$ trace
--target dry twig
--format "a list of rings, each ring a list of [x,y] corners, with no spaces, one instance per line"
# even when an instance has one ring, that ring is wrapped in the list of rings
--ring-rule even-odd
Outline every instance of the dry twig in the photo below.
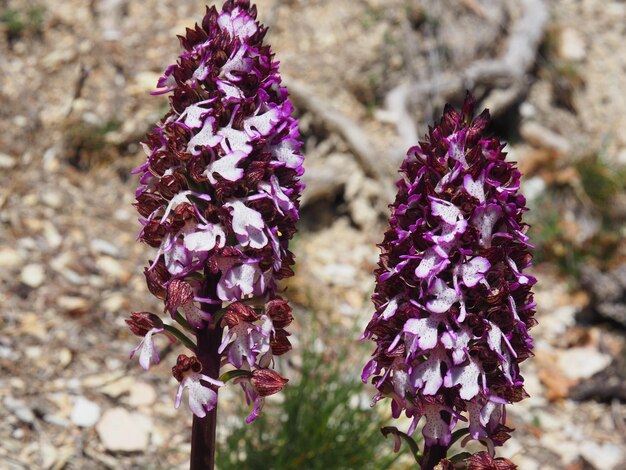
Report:
[[[501,95],[486,98],[493,105],[506,107],[517,100],[524,90],[524,76],[533,65],[537,49],[543,36],[548,16],[547,9],[543,0],[521,0],[523,14],[513,26],[504,53],[500,58],[476,61],[459,74],[438,77],[430,81],[418,83],[404,83],[391,90],[387,98],[387,113],[398,116],[393,120],[397,123],[399,135],[407,134],[403,128],[405,121],[402,117],[407,107],[416,105],[429,96],[439,96],[446,100],[466,89],[472,89],[479,85],[497,89],[491,93],[499,92]],[[406,105],[398,106],[398,99],[406,99]],[[491,109],[496,114],[503,109]],[[395,108],[389,108],[392,104]]]
[[[380,182],[384,197],[390,202],[393,196],[392,189],[390,183],[391,177],[390,173],[386,171],[389,165],[385,164],[385,159],[378,154],[367,135],[355,121],[338,111],[329,103],[318,96],[304,84],[292,79],[285,79],[292,98],[296,104],[312,113],[315,118],[330,131],[338,133],[345,141],[366,175],[371,177]]]

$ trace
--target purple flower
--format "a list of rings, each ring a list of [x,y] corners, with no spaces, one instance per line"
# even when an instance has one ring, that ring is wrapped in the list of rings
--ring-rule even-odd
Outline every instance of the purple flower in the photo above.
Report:
[[[130,352],[131,360],[138,351],[139,353],[139,363],[144,370],[149,370],[151,363],[158,364],[160,361],[156,347],[151,336],[164,332],[163,324],[159,317],[149,312],[133,312],[129,320],[126,320],[130,330],[136,335],[143,338],[137,347]]]
[[[151,363],[158,364],[160,361],[157,350],[152,338],[153,335],[163,332],[163,328],[151,328],[146,334],[137,347],[131,351],[130,358],[132,359],[137,351],[139,351],[139,363],[144,370],[149,370]]]
[[[180,382],[176,396],[175,407],[179,408],[184,389],[188,388],[188,401],[190,410],[197,416],[201,418],[205,417],[207,412],[215,408],[217,401],[217,392],[210,386],[217,387],[224,386],[223,382],[211,378],[206,375],[200,373],[201,369],[201,365],[197,358],[193,357],[189,357],[182,354],[178,356],[177,363],[172,369],[174,377]]]
[[[167,324],[165,329],[205,360],[210,354],[216,362],[252,373],[258,370],[268,370],[274,356],[290,350],[285,321],[275,323],[269,306],[284,301],[277,296],[277,281],[292,275],[293,256],[287,249],[298,219],[299,198],[304,185],[298,180],[303,172],[299,135],[286,88],[282,86],[271,48],[262,42],[267,30],[256,21],[256,9],[246,0],[227,0],[221,12],[211,6],[200,24],[188,30],[180,39],[183,50],[176,63],[168,67],[157,85],[160,93],[170,93],[170,109],[149,135],[143,146],[148,160],[135,171],[140,176],[135,205],[141,216],[140,240],[157,249],[157,254],[145,273],[150,291],[165,301],[165,312],[186,329],[184,333]],[[215,406],[216,392],[201,367],[181,376],[178,402],[184,387],[190,390],[190,408],[199,417]],[[197,335],[204,330],[221,332],[226,329],[221,345],[209,354],[184,335]],[[142,365],[151,358],[159,360],[150,338],[157,330],[145,331],[140,356]],[[253,299],[258,312],[250,306],[247,315],[236,317],[239,301]]]
[[[440,122],[419,145],[410,149],[402,165],[396,201],[391,207],[390,226],[382,243],[375,293],[372,297],[376,310],[363,336],[376,342],[376,350],[363,371],[363,381],[370,379],[379,391],[375,401],[390,397],[395,418],[403,412],[413,420],[409,432],[413,432],[420,420],[424,418],[423,434],[427,448],[437,445],[447,447],[457,422],[468,416],[470,437],[476,439],[491,439],[497,446],[509,430],[504,425],[504,406],[526,397],[518,364],[531,355],[532,341],[527,332],[535,323],[532,290],[535,278],[521,273],[531,265],[530,247],[521,215],[526,211],[524,197],[518,194],[520,173],[506,158],[499,140],[483,136],[489,120],[487,110],[473,120],[474,99],[468,95],[461,113],[447,106]]]
[[[270,369],[257,369],[247,376],[238,378],[234,381],[240,384],[244,392],[248,404],[253,404],[253,410],[250,415],[246,418],[246,422],[250,423],[258,417],[265,403],[265,397],[280,392],[289,380]]]

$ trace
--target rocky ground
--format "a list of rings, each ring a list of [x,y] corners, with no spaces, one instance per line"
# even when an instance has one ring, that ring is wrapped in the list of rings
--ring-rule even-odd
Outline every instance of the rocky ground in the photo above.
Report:
[[[68,0],[0,0],[0,371],[0,469],[187,468],[191,416],[172,407],[177,384],[165,366],[144,373],[127,355],[137,344],[123,322],[130,310],[160,310],[146,290],[142,271],[153,250],[134,242],[139,225],[132,204],[136,181],[128,172],[143,161],[138,142],[165,110],[166,98],[148,96],[161,72],[178,54],[176,35],[202,17],[201,3],[188,1]],[[509,152],[527,174],[524,190],[536,215],[533,235],[540,246],[537,292],[536,357],[524,365],[530,399],[511,408],[509,421],[518,430],[502,451],[523,469],[626,469],[626,412],[625,321],[601,313],[623,311],[626,297],[617,279],[610,308],[597,308],[607,298],[593,282],[599,274],[579,276],[587,265],[606,271],[624,265],[624,187],[620,167],[626,160],[626,43],[626,2],[598,0],[552,0],[540,48],[527,71],[509,83],[476,83],[477,95],[496,110],[495,131],[510,142]],[[295,242],[297,269],[288,291],[305,323],[313,318],[330,327],[326,346],[355,339],[371,314],[372,270],[376,264],[394,170],[412,130],[403,129],[385,104],[386,92],[405,83],[427,83],[465,69],[478,60],[500,56],[521,12],[517,2],[491,0],[435,1],[417,0],[259,0],[259,18],[273,27],[268,37],[293,88],[305,141],[308,193],[305,197],[301,230]],[[448,94],[434,88],[406,109],[421,135],[446,99],[458,100],[464,89]],[[371,141],[371,148],[360,149],[351,138],[350,125]],[[227,391],[221,395],[225,413],[242,397]],[[180,352],[169,347],[160,356],[166,363]],[[337,115],[326,116],[311,103],[322,103]],[[305,334],[295,325],[295,342]],[[338,114],[349,126],[335,124]],[[355,369],[366,360],[355,356]],[[502,100],[513,90],[513,101]]]

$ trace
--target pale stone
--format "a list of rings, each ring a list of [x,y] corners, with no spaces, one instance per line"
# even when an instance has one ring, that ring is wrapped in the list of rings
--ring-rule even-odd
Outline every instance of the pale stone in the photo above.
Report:
[[[570,439],[565,439],[562,432],[549,432],[543,434],[540,439],[541,445],[560,456],[561,460],[561,464],[565,466],[574,463],[579,458],[580,452],[580,446],[578,442],[575,442]],[[543,427],[545,416],[539,417],[543,429]],[[561,427],[564,422],[561,421]]]
[[[147,406],[151,405],[155,402],[157,395],[155,389],[150,385],[146,383],[142,382],[137,382],[130,390],[130,394],[128,399],[129,405],[134,407]]]
[[[96,427],[97,432],[100,439],[107,450],[114,452],[118,451],[125,452],[136,452],[143,451],[148,447],[152,423],[151,419],[146,416],[139,413],[130,413],[124,409],[118,407],[106,411]]]
[[[27,264],[21,271],[20,280],[25,284],[33,288],[37,288],[41,286],[44,282],[46,277],[45,275],[45,271],[42,265],[36,264]]]
[[[16,158],[12,156],[8,155],[4,153],[0,153],[0,168],[3,169],[8,169],[13,168],[16,164]]]
[[[347,287],[353,286],[355,283],[355,278],[357,274],[356,268],[354,266],[346,264],[333,263],[322,267],[319,273],[321,278],[326,282],[331,285]]]
[[[8,247],[2,247],[0,250],[0,268],[14,268],[19,266],[23,263],[23,259],[19,252]]]
[[[109,312],[113,312],[114,313],[124,309],[127,304],[127,297],[119,293],[115,293],[103,300],[102,305],[103,309]]]
[[[106,240],[102,239],[93,239],[90,243],[91,249],[98,253],[111,256],[112,257],[116,257],[120,255],[120,252],[118,247],[112,243]]]
[[[611,362],[611,356],[599,352],[596,348],[590,347],[577,347],[558,352],[558,363],[565,376],[572,379],[586,379],[606,368]]]
[[[134,379],[128,376],[125,376],[120,379],[113,382],[107,383],[103,386],[99,388],[99,391],[113,398],[121,397],[120,396],[129,392],[135,384]]]
[[[6,396],[3,402],[6,408],[16,417],[21,421],[28,424],[32,424],[35,420],[35,416],[32,410],[28,407],[24,401],[8,396]]]
[[[100,418],[101,414],[100,406],[98,404],[83,397],[78,397],[74,403],[70,417],[73,424],[82,427],[91,427],[95,425]]]
[[[89,304],[87,300],[83,298],[79,297],[71,296],[60,296],[57,301],[57,305],[64,310],[69,312],[74,311],[85,311],[89,308]]]
[[[626,456],[624,454],[624,448],[615,444],[609,443],[599,444],[590,440],[586,440],[580,444],[580,452],[582,456],[596,468],[604,470],[614,470],[623,469],[622,465],[624,464]]]
[[[67,367],[72,360],[73,356],[71,351],[67,348],[63,348],[59,350],[58,355],[58,361],[61,368],[63,368]]]
[[[109,256],[102,256],[97,258],[96,263],[97,267],[104,273],[117,280],[124,282],[130,277],[130,273],[121,265],[119,261]]]
[[[559,53],[560,57],[566,60],[579,61],[585,58],[586,54],[586,44],[580,32],[573,28],[566,28],[562,30],[559,45]]]
[[[63,197],[59,192],[55,191],[44,191],[41,195],[41,201],[47,206],[57,209],[63,206]]]

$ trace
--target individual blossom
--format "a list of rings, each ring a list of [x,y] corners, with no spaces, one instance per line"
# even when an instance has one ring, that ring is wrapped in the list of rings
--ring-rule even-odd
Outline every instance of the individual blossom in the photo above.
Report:
[[[157,250],[144,273],[150,292],[163,301],[167,321],[135,317],[128,321],[132,331],[144,338],[138,348],[140,364],[145,368],[160,361],[153,336],[162,333],[187,345],[193,356],[180,355],[172,373],[179,382],[176,404],[177,408],[187,388],[190,410],[201,419],[216,408],[218,389],[230,378],[252,377],[239,381],[247,399],[255,403],[254,418],[261,409],[261,399],[270,393],[261,378],[270,377],[283,384],[270,389],[275,394],[287,381],[272,370],[274,357],[291,349],[286,328],[292,319],[290,306],[278,294],[277,281],[292,275],[293,255],[287,247],[296,230],[303,171],[297,122],[291,115],[294,110],[279,76],[278,65],[269,46],[263,42],[267,29],[256,21],[256,8],[246,0],[227,0],[220,12],[214,7],[208,8],[202,22],[179,36],[182,52],[175,64],[168,67],[158,82],[156,94],[169,94],[170,109],[142,143],[148,159],[135,172],[140,176],[135,201],[142,226],[139,239]],[[218,380],[222,366],[226,371],[223,381]]]
[[[152,363],[157,364],[160,362],[157,349],[153,340],[154,335],[164,332],[163,324],[160,318],[155,314],[148,312],[132,312],[130,318],[126,322],[131,332],[137,336],[142,337],[141,341],[137,347],[130,352],[131,360],[138,351],[139,353],[139,363],[144,370],[149,370]]]
[[[252,372],[242,377],[238,377],[235,381],[241,385],[245,393],[247,404],[253,404],[253,410],[250,415],[246,418],[246,422],[250,423],[258,417],[265,403],[265,397],[280,392],[289,380],[270,369],[257,369]]]
[[[404,412],[412,421],[407,434],[412,434],[420,421],[427,451],[422,461],[423,468],[430,468],[445,457],[458,421],[469,421],[469,438],[483,440],[491,449],[508,439],[509,429],[504,426],[506,405],[526,397],[518,365],[532,354],[532,340],[527,332],[534,324],[533,277],[523,273],[531,264],[530,246],[522,216],[526,210],[524,197],[519,192],[520,172],[507,159],[501,142],[484,134],[490,120],[487,110],[474,119],[474,100],[469,94],[460,113],[447,105],[440,122],[419,145],[410,149],[401,167],[396,200],[391,206],[389,225],[382,243],[375,293],[372,298],[376,310],[363,335],[376,343],[375,353],[363,370],[363,380],[372,382],[379,391],[374,401],[390,397],[393,416],[397,418]]]
[[[205,417],[207,412],[215,408],[217,401],[217,395],[216,388],[224,385],[224,383],[201,373],[202,367],[199,361],[196,357],[189,357],[182,354],[177,357],[177,363],[172,369],[173,376],[178,380],[180,384],[176,396],[175,407],[179,408],[184,389],[187,388],[189,392],[188,401],[190,410],[197,416],[201,418]]]

